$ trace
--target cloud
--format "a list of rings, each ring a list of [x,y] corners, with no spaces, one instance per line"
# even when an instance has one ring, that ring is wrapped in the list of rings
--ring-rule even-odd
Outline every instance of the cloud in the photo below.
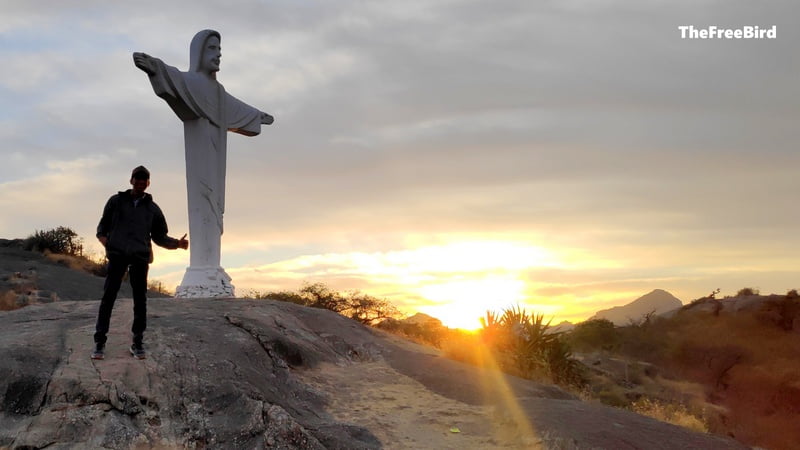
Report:
[[[15,215],[2,220],[2,234],[13,237],[68,220],[82,236],[91,236],[105,198],[126,186],[130,168],[143,163],[154,173],[151,190],[177,234],[187,230],[182,125],[131,61],[132,51],[144,51],[184,70],[188,63],[188,43],[196,31],[211,27],[223,33],[220,80],[233,95],[276,116],[276,122],[255,138],[228,137],[228,191],[224,261],[248,284],[258,285],[259,273],[245,268],[266,266],[286,287],[303,274],[325,274],[327,280],[401,293],[403,286],[377,286],[350,259],[338,260],[328,255],[385,255],[400,255],[412,248],[407,237],[428,236],[430,241],[483,235],[594,258],[594,265],[646,267],[630,275],[601,271],[611,284],[599,287],[577,257],[566,288],[580,289],[579,303],[593,288],[626,294],[658,280],[682,279],[683,292],[707,293],[697,280],[714,278],[714,267],[734,267],[736,261],[751,260],[765,286],[783,286],[762,269],[779,267],[798,245],[792,168],[799,163],[796,151],[800,68],[794,54],[799,37],[792,20],[800,12],[795,2],[781,0],[758,6],[743,0],[720,4],[712,1],[563,1],[493,4],[474,0],[316,3],[289,1],[236,1],[223,6],[190,2],[85,3],[57,2],[17,3],[4,6],[0,56],[8,64],[0,77],[0,132],[4,162],[0,167],[0,205]],[[681,41],[678,24],[733,26],[777,24],[780,38],[772,41]],[[186,260],[183,252],[158,253],[154,273],[179,277]],[[322,255],[329,259],[302,270],[294,262]],[[424,300],[413,292],[408,303]],[[627,286],[616,280],[642,280]]]

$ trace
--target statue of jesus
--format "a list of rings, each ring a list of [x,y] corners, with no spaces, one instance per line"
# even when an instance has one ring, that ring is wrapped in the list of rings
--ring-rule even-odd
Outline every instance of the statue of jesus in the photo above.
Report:
[[[220,34],[213,30],[203,30],[196,34],[190,43],[190,66],[188,72],[182,72],[158,59],[143,53],[132,53],[135,66],[146,72],[156,95],[165,100],[184,125],[187,191],[188,197],[190,244],[190,264],[176,293],[176,297],[234,297],[234,290],[229,277],[220,264],[220,253],[225,197],[226,153],[227,130],[248,136],[259,135],[262,124],[272,124],[274,120],[272,116],[244,103],[226,92],[223,86],[216,79],[221,57]]]

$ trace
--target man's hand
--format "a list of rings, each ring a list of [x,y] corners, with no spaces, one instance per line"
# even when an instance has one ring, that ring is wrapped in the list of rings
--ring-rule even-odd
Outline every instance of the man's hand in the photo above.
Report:
[[[102,247],[106,247],[108,238],[105,236],[98,236],[98,237],[99,242],[104,246]]]
[[[156,72],[155,64],[152,57],[144,53],[138,52],[133,52],[133,59],[136,66],[137,67],[151,76]]]
[[[189,241],[186,238],[187,234],[184,234],[184,236],[178,240],[178,248],[184,249],[184,250],[188,249],[189,245]]]
[[[261,123],[264,124],[269,125],[273,123],[274,121],[274,117],[266,113],[261,112]]]

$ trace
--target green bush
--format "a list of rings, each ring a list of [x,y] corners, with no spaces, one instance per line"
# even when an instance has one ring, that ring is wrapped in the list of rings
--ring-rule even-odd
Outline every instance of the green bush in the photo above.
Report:
[[[752,296],[759,295],[760,291],[757,289],[750,287],[746,287],[739,290],[736,295],[738,297]]]
[[[25,239],[24,246],[25,250],[43,252],[48,251],[52,253],[79,256],[83,256],[83,240],[71,229],[67,227],[61,226],[54,229],[43,231],[38,230],[32,235]]]
[[[619,345],[620,337],[613,322],[606,319],[594,319],[577,324],[574,329],[567,334],[568,340],[571,346],[577,350],[586,351],[604,350],[609,351],[616,349]]]
[[[573,359],[569,344],[561,337],[560,337],[549,342],[544,351],[550,378],[557,384],[565,386],[581,386],[585,384],[586,380],[586,376],[581,366],[577,361]]]

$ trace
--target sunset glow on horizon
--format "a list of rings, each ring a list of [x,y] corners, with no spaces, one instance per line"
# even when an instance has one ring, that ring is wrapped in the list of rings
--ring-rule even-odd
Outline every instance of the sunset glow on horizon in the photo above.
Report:
[[[446,243],[447,238],[436,239],[436,244],[426,246],[423,239],[409,239],[410,243],[421,244],[419,248],[370,253],[353,252],[306,255],[269,264],[233,267],[228,270],[240,297],[250,292],[297,291],[305,283],[320,282],[335,290],[346,292],[356,290],[391,301],[405,316],[421,312],[441,320],[447,327],[473,330],[481,326],[479,319],[489,311],[499,312],[510,307],[520,306],[534,313],[543,314],[555,324],[564,320],[580,321],[600,309],[631,301],[644,293],[621,288],[609,291],[607,287],[582,287],[591,291],[587,295],[576,291],[587,271],[624,270],[622,262],[596,256],[592,257],[577,249],[556,251],[521,240],[518,235],[513,239],[494,238],[481,240],[473,234]],[[177,285],[182,275],[182,269],[159,277],[168,286]],[[560,278],[549,282],[537,279],[538,273],[547,273],[549,278]],[[167,260],[176,253],[158,250]]]
[[[301,280],[307,282],[328,278],[335,289],[361,289],[371,295],[389,298],[408,314],[423,312],[441,320],[450,327],[473,329],[479,326],[478,319],[487,309],[525,303],[527,286],[524,275],[532,270],[546,268],[560,268],[564,265],[554,253],[542,247],[523,242],[495,240],[472,240],[387,252],[309,255],[278,263],[232,270],[233,276],[257,290],[269,290],[270,282],[275,282],[276,275],[295,279],[291,281],[297,284],[296,274],[308,271],[317,273],[317,277]],[[366,283],[366,286],[345,286],[335,280],[350,279],[352,284]],[[324,267],[325,276],[319,277],[319,269]],[[286,289],[298,289],[296,285]]]

